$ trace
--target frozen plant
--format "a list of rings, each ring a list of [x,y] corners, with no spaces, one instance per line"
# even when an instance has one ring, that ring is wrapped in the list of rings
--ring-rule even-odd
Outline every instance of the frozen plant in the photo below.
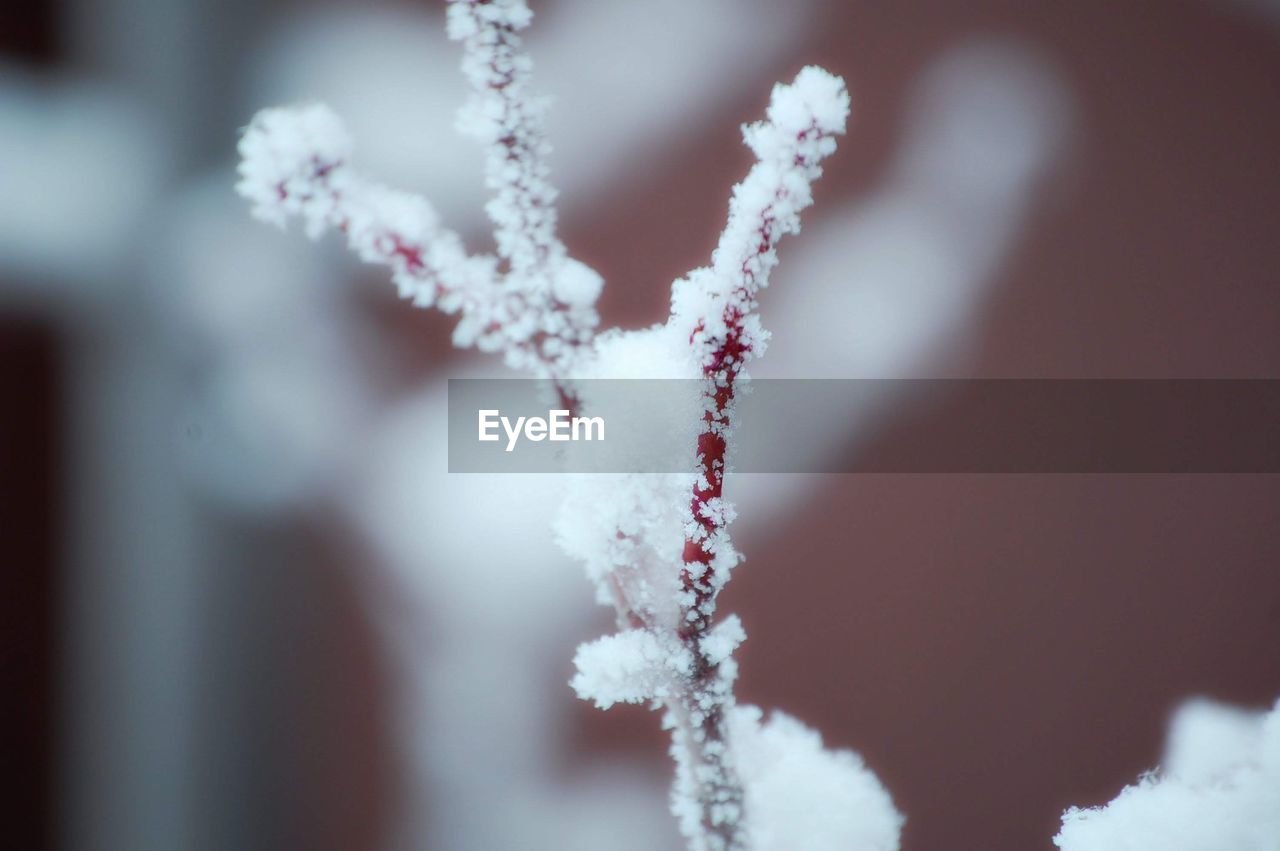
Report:
[[[553,381],[561,404],[574,415],[591,412],[579,377],[689,377],[701,382],[701,400],[689,413],[689,473],[677,476],[585,477],[576,481],[555,531],[566,551],[584,562],[604,601],[616,608],[621,632],[584,645],[576,656],[575,691],[605,708],[616,702],[649,702],[663,710],[678,770],[671,802],[691,849],[702,851],[809,849],[813,851],[874,851],[897,848],[902,820],[883,788],[855,754],[824,750],[819,736],[790,717],[734,704],[735,650],[746,634],[736,616],[715,620],[717,598],[740,558],[727,533],[735,511],[723,494],[735,418],[735,396],[750,361],[763,353],[768,337],[756,313],[756,298],[775,266],[780,237],[799,231],[799,216],[847,118],[850,103],[842,80],[814,66],[803,69],[791,84],[775,86],[765,120],[744,127],[744,138],[758,160],[733,193],[726,227],[709,264],[673,284],[671,315],[665,324],[641,331],[596,333],[600,275],[571,257],[556,234],[556,194],[548,179],[543,101],[530,91],[531,64],[518,35],[532,20],[525,0],[450,0],[447,33],[464,46],[463,70],[473,90],[458,127],[483,145],[497,255],[471,255],[425,200],[371,182],[350,167],[352,145],[337,117],[322,104],[262,111],[241,138],[240,189],[259,218],[282,225],[300,217],[312,239],[337,229],[364,261],[388,265],[401,296],[460,316],[453,342],[503,354],[507,366]]]

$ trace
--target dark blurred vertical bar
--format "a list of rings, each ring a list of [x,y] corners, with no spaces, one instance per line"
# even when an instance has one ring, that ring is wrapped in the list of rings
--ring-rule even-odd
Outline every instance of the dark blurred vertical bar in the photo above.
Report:
[[[8,791],[9,816],[0,830],[0,846],[42,851],[56,847],[55,802],[56,707],[60,665],[58,603],[61,594],[59,545],[60,415],[59,339],[49,326],[28,319],[0,316],[0,562],[5,568],[5,591],[0,596],[0,748],[3,758],[0,782]],[[0,58],[36,67],[53,67],[62,57],[58,4],[49,0],[8,0],[0,5]]]
[[[32,64],[45,65],[52,64],[60,58],[61,46],[59,36],[58,4],[52,0],[5,0],[0,6],[0,54],[7,58],[16,58]]]
[[[0,846],[38,851],[54,847],[53,804],[57,666],[59,656],[56,605],[60,596],[59,555],[59,376],[56,335],[46,327],[19,320],[0,318],[0,507],[0,560],[5,566],[5,591],[0,596],[0,689],[6,697],[0,704],[0,751],[3,755],[3,784],[11,811],[0,834]]]

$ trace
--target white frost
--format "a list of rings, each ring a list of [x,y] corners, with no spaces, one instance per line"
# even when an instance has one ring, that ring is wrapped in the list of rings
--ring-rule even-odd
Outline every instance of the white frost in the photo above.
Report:
[[[620,701],[665,703],[678,768],[672,802],[694,851],[738,849],[895,849],[901,820],[876,780],[851,752],[826,753],[817,734],[781,714],[762,726],[758,709],[735,709],[732,688],[738,666],[731,656],[746,634],[735,616],[711,628],[717,596],[740,558],[727,535],[735,510],[720,494],[730,455],[733,379],[764,350],[768,338],[755,314],[757,293],[767,284],[781,236],[799,231],[799,213],[812,202],[810,187],[844,129],[850,102],[842,80],[818,68],[805,68],[791,84],[775,86],[765,120],[743,128],[744,139],[759,160],[732,194],[727,224],[709,264],[674,284],[669,322],[643,331],[595,336],[601,276],[571,257],[556,234],[556,191],[550,183],[544,125],[546,101],[531,92],[531,63],[518,35],[532,17],[524,0],[452,0],[447,34],[464,45],[463,71],[473,90],[458,125],[482,146],[497,256],[470,256],[427,201],[366,180],[349,167],[351,144],[337,117],[323,105],[259,113],[243,137],[240,192],[253,202],[255,215],[280,224],[299,216],[312,237],[337,229],[364,261],[388,265],[401,296],[460,315],[454,342],[505,354],[507,365],[554,378],[566,406],[617,423],[633,399],[592,395],[582,378],[693,378],[688,404],[665,405],[677,443],[658,452],[687,466],[684,475],[577,477],[560,516],[556,535],[566,551],[584,561],[602,601],[615,605],[623,631],[580,646],[575,658],[574,691],[604,709]],[[703,446],[707,433],[722,441],[719,449]]]
[[[574,660],[577,673],[570,683],[581,699],[593,700],[600,709],[606,709],[616,703],[640,703],[651,699],[667,697],[670,693],[669,685],[677,676],[689,674],[692,664],[690,653],[678,644],[665,642],[648,630],[634,629],[603,637],[580,646]]]
[[[308,234],[315,239],[329,229],[340,229],[363,261],[390,266],[399,294],[420,306],[461,314],[454,333],[454,344],[502,353],[508,366],[542,375],[565,374],[599,322],[593,305],[603,285],[597,273],[571,258],[556,235],[555,192],[545,160],[550,148],[543,131],[544,101],[530,94],[531,63],[515,31],[527,25],[531,15],[524,0],[479,3],[456,0],[449,8],[449,35],[464,43],[463,69],[474,90],[459,122],[485,149],[485,182],[493,196],[485,208],[493,221],[498,257],[468,255],[459,235],[442,227],[433,207],[424,199],[371,182],[350,168],[351,141],[337,116],[325,105],[263,110],[254,118],[241,139],[240,193],[251,201],[255,216],[283,226],[290,217],[302,217]]]
[[[745,790],[746,830],[750,851],[897,851],[904,817],[897,811],[887,791],[854,751],[824,749],[820,735],[789,715],[775,711],[768,720],[762,721],[762,711],[754,706],[740,706],[731,711],[730,728],[735,764]]]
[[[246,129],[239,143],[240,162],[237,189],[251,203],[253,216],[283,227],[290,215],[303,215],[309,236],[317,237],[328,225],[333,203],[332,197],[318,197],[315,188],[318,174],[323,175],[345,163],[351,155],[351,142],[339,118],[324,104],[311,104],[292,108],[274,108],[260,111]]]
[[[552,282],[552,292],[555,298],[562,303],[578,307],[589,307],[594,305],[603,288],[603,279],[595,270],[577,260],[567,259]]]
[[[1280,702],[1268,714],[1250,713],[1198,700],[1183,707],[1173,719],[1162,769],[1146,774],[1104,806],[1086,809],[1072,808],[1065,813],[1055,844],[1064,851],[1272,851],[1280,850]]]
[[[713,665],[719,665],[727,661],[740,644],[746,639],[746,633],[737,615],[731,614],[709,631],[702,643],[702,651],[705,658]]]
[[[803,69],[792,83],[775,85],[765,120],[743,127],[744,139],[759,161],[733,190],[727,223],[712,257],[712,266],[696,270],[673,285],[671,322],[684,336],[692,338],[699,361],[705,361],[729,332],[729,320],[735,313],[742,318],[742,338],[749,356],[760,356],[768,339],[753,313],[757,292],[767,286],[770,274],[778,261],[776,247],[781,236],[799,232],[799,213],[812,203],[811,183],[823,174],[819,163],[836,149],[835,135],[843,133],[851,102],[842,79],[812,65]]]

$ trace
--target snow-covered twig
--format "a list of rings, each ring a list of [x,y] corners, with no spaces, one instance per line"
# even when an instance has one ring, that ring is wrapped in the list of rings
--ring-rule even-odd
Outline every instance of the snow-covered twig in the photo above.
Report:
[[[556,533],[568,553],[583,558],[605,601],[615,606],[622,631],[579,648],[574,689],[601,705],[650,701],[664,709],[677,767],[673,806],[693,851],[896,848],[901,819],[878,782],[851,753],[824,751],[816,734],[782,715],[763,722],[759,710],[734,705],[735,651],[746,635],[736,616],[713,624],[717,597],[739,557],[726,532],[735,512],[723,495],[733,424],[736,387],[749,360],[762,354],[767,338],[755,313],[757,292],[767,284],[781,236],[799,230],[799,212],[811,203],[810,187],[844,127],[850,103],[842,81],[819,68],[805,68],[792,84],[775,87],[766,119],[743,129],[758,162],[733,192],[728,221],[710,265],[674,283],[671,317],[663,327],[594,336],[600,276],[571,257],[556,235],[555,193],[548,180],[541,102],[528,91],[531,66],[517,35],[532,18],[524,0],[450,0],[448,34],[464,44],[464,71],[474,89],[459,126],[483,144],[498,255],[470,255],[426,201],[372,183],[350,167],[350,143],[337,118],[324,106],[267,110],[256,116],[241,140],[240,192],[252,201],[256,216],[280,224],[299,216],[312,237],[337,228],[365,261],[388,265],[403,297],[461,316],[454,342],[504,354],[507,364],[554,380],[565,408],[591,407],[573,383],[581,375],[615,377],[619,358],[642,371],[670,365],[674,375],[701,380],[701,403],[689,413],[692,470],[687,476],[597,478],[580,501],[568,500]]]
[[[732,705],[731,678],[719,673],[726,654],[710,633],[717,597],[739,557],[726,532],[735,512],[722,495],[734,414],[735,386],[749,359],[762,354],[768,338],[756,314],[756,296],[777,264],[777,245],[783,235],[799,231],[799,212],[812,203],[811,185],[821,174],[820,161],[835,150],[835,135],[844,133],[850,103],[843,81],[814,66],[802,70],[793,84],[775,86],[766,120],[744,128],[744,138],[759,159],[744,181],[734,188],[727,225],[713,254],[712,265],[696,271],[673,286],[671,325],[688,337],[704,379],[704,427],[697,442],[698,478],[691,495],[681,577],[683,597],[678,637],[695,659],[687,690],[693,711],[684,713],[693,729],[680,731],[695,757],[690,785],[698,801],[702,830],[718,837],[722,848],[745,847],[737,812],[742,806],[742,790],[725,746],[724,710]]]
[[[575,690],[604,708],[616,702],[651,702],[665,710],[664,724],[672,730],[677,772],[672,804],[692,849],[896,849],[901,819],[881,786],[852,754],[826,752],[813,732],[782,715],[763,723],[759,709],[735,705],[732,690],[738,667],[732,655],[746,634],[734,615],[713,624],[717,597],[740,558],[727,535],[735,511],[724,495],[737,389],[749,361],[763,353],[767,338],[756,313],[756,297],[776,263],[780,237],[799,229],[798,213],[811,203],[810,187],[844,127],[849,104],[843,81],[817,68],[805,68],[792,84],[776,86],[765,121],[747,127],[744,136],[759,160],[734,191],[727,225],[709,267],[697,270],[674,284],[669,322],[644,331],[601,336],[596,346],[595,376],[630,375],[642,360],[653,376],[697,378],[702,384],[698,427],[691,429],[693,469],[689,475],[660,480],[650,476],[586,477],[568,501],[557,531],[566,550],[585,561],[603,600],[618,606],[621,632],[581,647],[576,658]],[[796,774],[783,784],[774,757],[786,751]]]
[[[530,92],[532,63],[521,47],[519,31],[528,26],[532,16],[524,0],[454,0],[448,11],[448,35],[464,44],[463,70],[474,92],[459,118],[459,128],[484,146],[486,157],[486,184],[495,195],[485,208],[495,227],[494,234],[499,255],[508,267],[507,288],[520,296],[538,322],[531,335],[541,360],[551,365],[553,374],[565,375],[579,346],[589,343],[598,318],[592,308],[603,284],[599,276],[572,260],[556,235],[556,191],[550,182],[546,157],[550,149],[543,130],[547,100]]]
[[[316,239],[328,229],[341,230],[362,260],[390,266],[400,294],[422,307],[434,306],[461,317],[454,333],[454,344],[501,352],[509,366],[552,378],[569,375],[575,358],[591,340],[598,319],[594,306],[603,282],[595,271],[570,257],[555,235],[555,192],[548,181],[540,102],[528,92],[529,61],[515,33],[531,19],[524,0],[456,0],[449,10],[449,33],[466,47],[464,66],[475,92],[460,118],[460,125],[486,146],[488,185],[495,195],[486,207],[496,227],[498,256],[468,254],[458,234],[443,227],[429,201],[370,181],[351,167],[352,145],[339,119],[324,105],[269,109],[257,114],[242,136],[239,192],[251,201],[256,217],[283,226],[291,216],[302,218],[308,235]],[[566,384],[559,385],[567,403],[576,401]]]
[[[442,227],[435,209],[422,198],[393,190],[367,180],[350,166],[351,143],[339,119],[325,106],[317,104],[294,108],[267,109],[256,115],[242,137],[239,191],[252,202],[254,216],[283,227],[290,217],[302,218],[307,234],[315,239],[331,228],[344,232],[351,248],[365,261],[390,266],[399,294],[421,307],[435,306],[447,313],[459,313],[462,320],[454,336],[457,345],[476,345],[483,350],[516,349],[520,342],[503,310],[504,306],[495,257],[468,255],[459,235]]]

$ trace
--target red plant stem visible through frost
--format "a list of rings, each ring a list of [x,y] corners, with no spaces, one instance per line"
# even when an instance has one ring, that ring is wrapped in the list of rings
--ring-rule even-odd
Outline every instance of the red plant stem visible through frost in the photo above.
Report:
[[[727,696],[717,692],[718,667],[703,654],[703,641],[711,627],[717,593],[723,581],[716,581],[713,538],[726,522],[718,507],[722,499],[728,447],[727,438],[735,392],[735,381],[752,347],[744,338],[743,320],[755,306],[755,294],[761,283],[757,269],[764,268],[778,240],[772,207],[766,207],[759,223],[755,252],[743,261],[738,271],[739,278],[724,309],[725,336],[702,364],[707,408],[697,444],[700,479],[695,483],[690,502],[691,518],[698,531],[686,538],[683,550],[682,588],[691,598],[678,629],[679,638],[693,654],[694,666],[682,716],[688,720],[690,709],[702,720],[688,736],[693,763],[710,769],[698,792],[703,829],[729,849],[745,848],[740,818],[727,820],[715,818],[714,805],[727,803],[742,808],[743,791],[735,770],[724,758],[727,752],[724,713]],[[694,330],[695,337],[705,329],[701,324]],[[813,130],[800,133],[802,141]]]

